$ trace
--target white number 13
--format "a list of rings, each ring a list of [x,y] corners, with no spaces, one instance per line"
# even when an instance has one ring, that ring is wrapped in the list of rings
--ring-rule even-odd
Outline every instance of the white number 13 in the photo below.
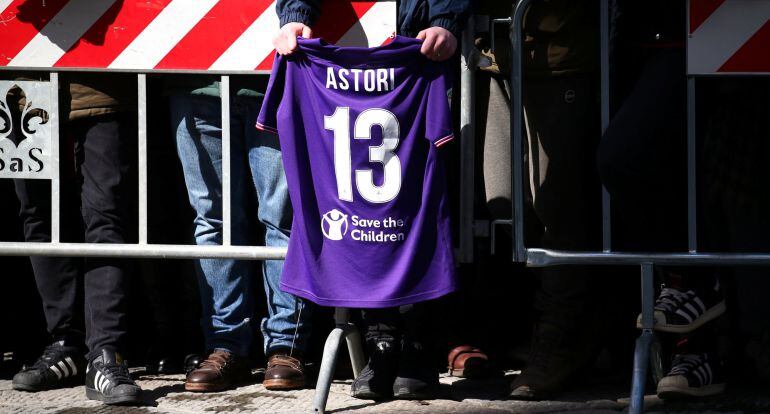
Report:
[[[394,152],[399,145],[400,133],[400,127],[397,119],[393,113],[383,109],[376,108],[363,111],[356,119],[354,127],[354,137],[358,140],[371,140],[371,130],[374,125],[379,125],[382,130],[382,145],[369,147],[369,161],[383,164],[383,181],[381,186],[374,185],[373,171],[369,169],[359,169],[355,171],[356,186],[359,193],[365,200],[374,203],[385,203],[391,201],[398,195],[401,185],[401,162]],[[349,107],[337,107],[333,115],[324,117],[324,128],[333,131],[334,139],[334,165],[339,199],[346,201],[353,201],[351,170],[350,111]]]

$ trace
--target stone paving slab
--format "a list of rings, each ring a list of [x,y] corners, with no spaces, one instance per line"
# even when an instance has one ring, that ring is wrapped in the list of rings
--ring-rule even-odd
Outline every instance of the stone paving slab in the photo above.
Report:
[[[310,413],[314,390],[308,389],[285,392],[268,391],[260,384],[245,386],[222,393],[200,394],[184,392],[182,376],[143,376],[137,381],[145,391],[145,407],[108,407],[97,402],[86,400],[83,386],[35,393],[12,391],[10,380],[0,380],[0,413],[17,414],[139,414],[158,413],[181,414],[204,413],[287,413]],[[328,413],[410,413],[443,414],[466,413],[481,414],[522,413],[615,413],[627,411],[626,390],[618,384],[588,385],[560,396],[558,401],[520,402],[503,399],[509,378],[478,382],[443,377],[441,398],[429,401],[395,401],[380,403],[355,399],[349,396],[350,381],[338,381],[333,384],[327,407]],[[734,397],[695,403],[664,404],[651,396],[647,402],[648,412],[770,412],[770,400],[754,397],[742,399]]]

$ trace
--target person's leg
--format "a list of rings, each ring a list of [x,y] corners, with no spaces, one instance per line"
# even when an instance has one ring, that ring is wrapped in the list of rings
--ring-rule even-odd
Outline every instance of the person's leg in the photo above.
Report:
[[[478,78],[488,83],[488,87],[481,90],[488,90],[488,98],[487,107],[484,114],[476,114],[480,117],[479,122],[484,122],[483,167],[484,186],[487,208],[494,219],[509,219],[512,213],[511,202],[512,198],[511,173],[510,96],[506,83],[501,76],[492,76],[486,75]],[[477,96],[477,99],[482,99],[486,96]]]
[[[136,148],[130,143],[135,141],[135,128],[129,114],[111,115],[73,122],[83,126],[82,136],[78,140],[82,158],[79,162],[81,181],[81,211],[85,227],[85,242],[90,243],[126,243],[131,239],[130,228],[134,188],[131,188],[131,152]],[[127,260],[114,258],[87,258],[84,276],[87,342],[90,358],[97,356],[103,348],[115,351],[123,349],[127,330],[126,312],[129,270]]]
[[[591,77],[587,76],[564,76],[529,80],[525,86],[525,125],[529,142],[530,185],[535,213],[544,227],[542,247],[563,250],[589,250],[598,248],[600,185],[594,171],[593,153],[599,130],[594,82]],[[561,388],[573,374],[590,360],[593,346],[598,345],[598,336],[594,335],[598,321],[588,313],[591,308],[591,283],[595,269],[574,266],[570,267],[545,268],[540,270],[541,287],[537,295],[536,307],[540,314],[534,333],[531,353],[526,369],[513,383],[511,397],[519,399],[539,399]]]
[[[18,390],[37,391],[65,386],[82,384],[85,370],[85,334],[83,325],[82,268],[82,261],[74,258],[30,256],[35,279],[42,302],[48,330],[52,340],[35,363],[26,365],[13,379],[13,388]],[[50,182],[45,180],[14,180],[15,189],[20,205],[20,217],[23,223],[25,241],[30,242],[51,242]],[[62,178],[61,218],[60,223],[62,235],[68,235],[81,222],[77,219],[73,220],[70,213],[75,213],[78,203],[72,199],[71,182],[69,171],[63,171]],[[69,140],[63,139],[63,158],[67,159],[67,149]]]
[[[264,350],[269,359],[264,384],[270,389],[288,389],[304,386],[304,371],[293,367],[302,367],[301,357],[305,352],[310,331],[309,321],[311,310],[309,303],[280,289],[280,279],[283,268],[283,260],[265,260],[263,264],[263,279],[267,302],[268,315],[261,322],[261,328],[264,339]],[[288,243],[293,214],[277,135],[255,129],[258,108],[258,100],[250,98],[238,98],[234,107],[240,117],[241,122],[238,126],[242,128],[248,150],[249,166],[258,197],[257,219],[265,228],[265,244],[270,247],[286,247]],[[277,354],[281,354],[281,358],[273,358]]]
[[[366,329],[364,337],[369,358],[367,364],[355,379],[351,386],[351,395],[356,398],[371,400],[384,400],[392,397],[394,385],[397,376],[401,346],[403,326],[403,319],[398,308],[386,308],[382,309],[362,309],[362,319]]]
[[[195,261],[201,302],[201,324],[210,361],[188,375],[186,389],[193,391],[216,391],[226,389],[240,381],[245,371],[245,359],[253,339],[252,324],[253,303],[250,288],[252,269],[250,262],[227,259],[200,259]],[[222,166],[221,107],[219,99],[211,97],[197,97],[180,93],[171,97],[171,111],[172,125],[175,129],[177,149],[182,166],[190,204],[195,211],[195,237],[197,245],[218,245],[222,243]],[[244,155],[243,141],[237,133],[231,136],[231,213],[232,244],[242,244],[245,240],[245,206],[244,171],[238,157]],[[223,364],[225,360],[239,362]]]
[[[54,341],[64,340],[78,346],[84,345],[84,332],[82,308],[82,278],[80,278],[81,264],[78,259],[63,257],[30,256],[38,291],[42,300],[48,331]],[[14,180],[15,190],[20,203],[20,215],[23,223],[25,242],[50,242],[51,215],[50,202],[50,182],[46,180]],[[62,202],[62,212],[69,210],[66,197]],[[64,219],[59,221],[64,228],[72,220]]]
[[[597,165],[603,183],[612,197],[613,209],[613,247],[618,250],[683,250],[686,246],[686,175],[685,96],[684,56],[681,51],[671,50],[659,52],[651,56],[641,72],[631,92],[624,100],[606,131],[597,150]]]
[[[84,240],[88,243],[127,243],[134,238],[131,233],[135,186],[132,175],[131,160],[136,147],[136,126],[130,113],[100,116],[71,122],[82,127],[82,133],[77,139],[79,156],[81,211],[85,228]],[[85,260],[84,295],[89,366],[86,375],[86,395],[89,399],[102,401],[107,404],[135,404],[141,401],[141,390],[130,377],[127,366],[120,353],[126,347],[125,340],[127,333],[127,296],[130,273],[128,260],[117,258],[89,258]]]

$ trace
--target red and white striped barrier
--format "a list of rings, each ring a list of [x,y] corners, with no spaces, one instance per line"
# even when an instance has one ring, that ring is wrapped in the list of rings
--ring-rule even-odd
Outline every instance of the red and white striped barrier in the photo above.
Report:
[[[0,0],[0,68],[80,68],[148,71],[176,70],[213,71],[219,72],[268,71],[271,67],[274,55],[271,41],[279,26],[274,0],[152,0],[134,1],[114,0]],[[387,42],[395,31],[396,1],[373,1],[326,0],[314,32],[332,43],[350,46],[377,46]]]
[[[688,59],[688,73],[694,75],[729,74],[770,74],[770,0],[689,0],[688,32],[689,36],[687,45]]]

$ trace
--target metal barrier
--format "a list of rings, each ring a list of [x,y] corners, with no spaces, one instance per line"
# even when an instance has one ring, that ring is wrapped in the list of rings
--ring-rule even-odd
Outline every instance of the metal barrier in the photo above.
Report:
[[[243,8],[239,17],[218,4],[218,0],[196,1],[176,1],[164,8],[142,3],[123,5],[112,14],[104,12],[113,2],[108,0],[95,7],[87,2],[57,2],[53,5],[34,5],[32,14],[20,19],[15,15],[6,19],[5,12],[16,6],[15,2],[0,2],[0,37],[15,39],[16,46],[0,43],[0,70],[48,72],[50,104],[48,108],[46,159],[48,168],[45,175],[29,176],[0,174],[0,178],[37,178],[51,180],[51,243],[0,242],[0,256],[34,256],[107,257],[176,259],[221,258],[245,260],[279,260],[285,258],[287,248],[232,245],[231,188],[230,74],[269,74],[274,50],[267,32],[278,29],[278,17],[275,12],[275,3],[254,4]],[[138,166],[138,244],[61,243],[60,233],[61,223],[59,161],[59,71],[82,70],[136,73],[138,106],[137,110]],[[149,72],[218,74],[220,78],[222,157],[222,243],[218,246],[148,244],[148,147],[147,76]],[[324,5],[325,10],[315,28],[319,34],[331,33],[327,41],[348,46],[379,46],[395,32],[396,4],[395,0],[328,0]],[[335,315],[337,326],[327,339],[312,408],[313,412],[324,412],[341,339],[346,338],[355,375],[364,365],[360,335],[352,324],[348,323],[348,310],[337,309]],[[76,46],[80,38],[88,35],[89,26],[111,25],[116,20],[122,21],[115,34],[130,29],[128,35],[110,38],[112,44],[94,53],[78,53]],[[206,53],[199,53],[207,44],[195,44],[193,50],[189,40],[207,36],[213,45]],[[228,24],[229,18],[239,33],[227,33],[221,27]],[[185,55],[199,55],[204,57],[188,63],[178,57]],[[162,62],[170,56],[175,56],[177,66]],[[32,34],[29,20],[41,20]],[[0,90],[16,82],[0,81]],[[358,1],[358,6],[352,7],[351,1]]]
[[[51,243],[32,243],[0,242],[0,256],[40,255],[47,256],[159,258],[226,258],[252,260],[285,259],[286,248],[259,246],[231,246],[230,165],[230,110],[229,75],[221,75],[222,137],[222,145],[223,241],[221,246],[175,245],[149,244],[147,239],[148,215],[147,184],[147,129],[146,74],[137,74],[138,116],[138,221],[139,238],[137,244],[60,243],[60,189],[59,166],[59,110],[58,106],[59,73],[50,71],[49,84],[51,97],[50,118],[50,167],[53,172],[51,176]]]
[[[610,226],[610,200],[606,189],[602,193],[602,252],[563,251],[526,247],[524,241],[524,161],[522,129],[523,121],[523,41],[522,37],[523,19],[526,9],[537,0],[520,0],[514,5],[510,28],[513,62],[511,78],[512,86],[511,111],[513,211],[513,260],[534,267],[565,265],[636,265],[640,267],[641,283],[642,332],[636,342],[630,404],[630,413],[641,413],[644,409],[644,395],[650,356],[650,347],[654,340],[654,266],[689,265],[693,266],[716,265],[746,266],[751,265],[770,266],[770,254],[752,253],[703,253],[698,251],[697,240],[696,199],[696,138],[695,77],[702,75],[688,70],[687,79],[687,166],[688,234],[688,253],[638,253],[616,252],[612,250]],[[609,37],[610,29],[610,0],[600,0],[601,118],[602,132],[606,131],[610,121]],[[770,2],[763,1],[765,10],[770,10]],[[688,15],[692,0],[688,0]],[[693,34],[687,21],[688,33]],[[762,7],[757,1],[753,6]],[[754,75],[769,75],[769,72]]]

